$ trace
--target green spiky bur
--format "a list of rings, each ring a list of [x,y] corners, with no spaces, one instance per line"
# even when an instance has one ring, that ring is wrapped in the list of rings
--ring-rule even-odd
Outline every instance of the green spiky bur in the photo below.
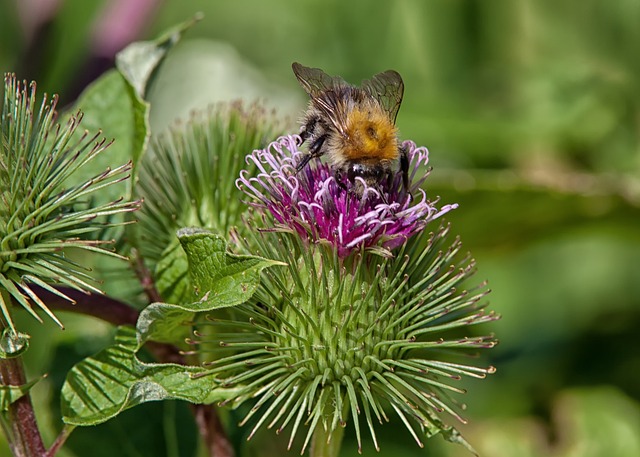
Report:
[[[139,202],[119,200],[105,203],[91,203],[93,197],[103,189],[116,185],[129,177],[131,163],[107,169],[85,181],[75,182],[74,176],[108,148],[110,143],[96,135],[76,134],[82,118],[81,112],[71,117],[65,125],[56,124],[56,96],[50,102],[45,95],[40,108],[36,107],[35,84],[19,83],[13,75],[6,75],[1,122],[2,140],[0,147],[0,300],[2,315],[8,326],[14,328],[9,306],[12,299],[37,319],[41,320],[33,305],[43,311],[61,327],[60,322],[30,286],[35,284],[70,301],[74,301],[50,285],[57,283],[88,293],[99,292],[87,270],[66,256],[67,249],[74,248],[114,256],[118,255],[105,247],[110,241],[89,238],[109,225],[109,216],[137,210]]]
[[[149,150],[141,162],[139,170],[139,181],[136,191],[138,196],[144,199],[145,203],[139,214],[139,223],[133,228],[136,232],[137,246],[146,262],[154,269],[160,261],[166,262],[165,251],[177,247],[175,235],[177,230],[184,227],[201,227],[222,235],[228,234],[230,228],[241,223],[240,216],[244,210],[243,195],[235,186],[235,180],[244,165],[243,159],[247,152],[262,146],[270,139],[277,135],[280,129],[279,123],[259,105],[244,106],[239,102],[228,104],[218,104],[205,111],[197,113],[186,122],[174,125],[172,129],[153,139]]]
[[[482,378],[495,369],[474,367],[465,363],[465,352],[491,347],[496,343],[492,336],[462,337],[455,335],[471,326],[497,319],[493,313],[484,313],[486,287],[465,291],[459,287],[475,269],[472,260],[458,257],[459,242],[454,241],[446,251],[446,229],[434,233],[427,241],[410,241],[395,257],[384,259],[367,253],[341,260],[326,246],[307,247],[294,235],[269,233],[255,236],[250,241],[262,256],[287,262],[288,267],[267,270],[262,284],[251,301],[233,308],[223,316],[211,318],[198,324],[197,334],[201,352],[210,360],[211,374],[227,388],[238,387],[239,394],[232,403],[237,405],[249,400],[256,401],[243,423],[253,422],[252,436],[261,426],[290,430],[290,447],[298,433],[304,434],[303,451],[318,430],[329,440],[336,439],[347,420],[354,423],[358,444],[362,441],[361,429],[365,429],[378,449],[374,423],[390,421],[390,414],[397,415],[420,446],[423,437],[441,433],[447,439],[467,445],[454,428],[446,424],[439,416],[446,413],[462,421],[459,405],[453,396],[464,392],[457,384],[462,376]]]

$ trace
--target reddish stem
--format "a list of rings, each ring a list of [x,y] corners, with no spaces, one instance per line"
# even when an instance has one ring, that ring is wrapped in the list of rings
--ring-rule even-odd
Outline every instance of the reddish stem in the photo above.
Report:
[[[206,447],[211,457],[234,457],[234,451],[232,446],[227,437],[219,416],[213,406],[199,404],[192,407],[198,429],[205,442]]]
[[[74,303],[70,302],[62,297],[34,284],[28,285],[42,301],[46,303],[51,310],[68,311],[85,315],[93,316],[116,326],[121,325],[131,325],[135,326],[139,313],[138,311],[127,304],[118,300],[105,295],[95,294],[88,294],[68,287],[60,286],[56,288],[76,302]]]
[[[13,455],[17,457],[39,457],[44,456],[46,451],[38,427],[30,396],[26,394],[11,404],[8,409],[8,413],[7,422],[10,428],[5,431],[11,436],[7,436]],[[0,359],[0,384],[8,386],[20,386],[26,384],[26,378],[24,373],[24,369],[21,357],[13,357],[15,358]]]
[[[65,426],[47,452],[45,457],[52,457],[56,455],[56,454],[64,444],[71,433],[75,427],[66,425]]]

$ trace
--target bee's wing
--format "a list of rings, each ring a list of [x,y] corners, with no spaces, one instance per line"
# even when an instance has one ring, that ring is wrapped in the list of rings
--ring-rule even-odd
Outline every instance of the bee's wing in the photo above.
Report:
[[[387,70],[387,71],[374,75],[371,79],[363,81],[362,88],[373,97],[378,100],[382,107],[388,114],[390,119],[395,122],[400,105],[403,97],[404,85],[400,74],[393,70]]]
[[[296,62],[294,62],[291,66],[296,77],[309,96],[313,98],[317,97],[327,90],[332,88],[344,86],[348,85],[341,77],[337,76],[333,77],[327,74],[319,68],[314,68],[306,67]]]

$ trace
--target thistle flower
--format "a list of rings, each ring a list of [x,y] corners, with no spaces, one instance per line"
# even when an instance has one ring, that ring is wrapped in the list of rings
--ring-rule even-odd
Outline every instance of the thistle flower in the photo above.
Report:
[[[255,229],[247,235],[246,247],[259,255],[284,262],[288,266],[264,270],[262,285],[249,302],[212,314],[198,323],[192,342],[207,359],[211,375],[239,392],[231,403],[255,402],[243,422],[252,424],[251,436],[261,427],[290,430],[289,448],[303,428],[302,452],[311,444],[312,455],[335,455],[346,421],[352,421],[360,451],[363,429],[367,430],[375,448],[379,449],[375,424],[398,418],[421,447],[424,438],[440,433],[449,440],[467,444],[441,415],[446,414],[463,422],[460,405],[453,396],[465,392],[458,384],[462,377],[483,378],[495,369],[468,365],[468,357],[480,349],[495,346],[494,336],[475,336],[471,326],[496,320],[496,314],[484,312],[487,289],[484,283],[466,290],[462,287],[475,269],[475,262],[468,256],[460,256],[460,240],[449,241],[446,224],[427,234],[427,224],[455,206],[436,209],[419,188],[426,176],[419,171],[426,161],[426,150],[407,141],[411,163],[411,199],[396,180],[383,196],[378,189],[365,188],[361,196],[337,186],[329,168],[319,162],[295,175],[298,138],[290,135],[271,144],[266,150],[253,152],[246,160],[258,170],[255,176],[244,170],[236,183],[251,199],[255,215],[249,216],[248,225]]]
[[[74,182],[74,174],[106,150],[109,144],[97,134],[90,138],[87,133],[74,135],[83,116],[79,113],[71,117],[65,126],[55,125],[57,97],[49,101],[45,95],[40,110],[36,109],[36,84],[18,83],[14,75],[6,75],[1,122],[0,167],[0,306],[5,322],[14,330],[10,309],[11,297],[37,319],[41,320],[32,303],[62,327],[60,322],[33,290],[32,283],[73,302],[71,298],[53,287],[52,283],[61,284],[86,293],[99,292],[85,268],[67,257],[67,249],[73,248],[115,256],[105,245],[112,241],[86,238],[112,224],[104,220],[115,214],[133,211],[139,207],[138,202],[120,200],[101,204],[90,201],[97,193],[128,178],[132,163],[108,169],[85,182]]]
[[[385,254],[402,244],[414,234],[423,230],[427,223],[454,209],[458,205],[447,205],[439,209],[426,198],[426,194],[420,187],[427,177],[428,152],[425,147],[417,148],[414,142],[407,141],[402,145],[408,149],[410,184],[409,194],[402,188],[401,177],[399,173],[384,191],[370,187],[359,177],[363,192],[345,192],[343,187],[337,183],[329,164],[321,163],[314,167],[307,167],[296,174],[295,165],[304,153],[297,148],[301,138],[297,136],[286,136],[272,143],[265,150],[255,150],[247,159],[248,163],[257,167],[259,171],[256,176],[249,176],[249,171],[243,170],[237,184],[250,198],[250,205],[267,211],[277,222],[276,230],[292,230],[311,242],[329,244],[337,249],[339,257],[344,257],[363,248],[383,250]]]

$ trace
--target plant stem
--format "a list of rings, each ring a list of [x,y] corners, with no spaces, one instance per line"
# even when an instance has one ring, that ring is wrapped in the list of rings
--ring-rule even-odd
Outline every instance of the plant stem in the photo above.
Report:
[[[161,302],[163,301],[161,296],[155,285],[151,271],[146,266],[141,256],[136,253],[134,257],[134,270],[150,302]]]
[[[193,405],[192,408],[200,434],[205,442],[206,448],[211,457],[234,457],[235,454],[232,446],[227,437],[219,417],[213,405]]]
[[[312,437],[310,449],[310,457],[336,457],[339,455],[344,433],[344,427],[339,427],[332,432],[325,430],[322,424],[318,423]]]
[[[29,393],[26,394],[9,405],[7,413],[2,417],[3,423],[3,429],[14,457],[42,457],[46,452],[38,426]],[[20,386],[26,384],[26,379],[22,357],[18,356],[11,358],[0,358],[0,384],[7,386]],[[6,327],[6,323],[0,319],[0,331]],[[9,303],[9,296],[5,298],[5,303]],[[4,295],[6,291],[0,290]]]
[[[139,312],[127,304],[105,295],[95,294],[86,294],[70,287],[60,286],[56,288],[75,301],[75,303],[70,302],[62,297],[34,284],[29,287],[52,309],[73,312],[80,314],[92,316],[114,325],[135,325]]]
[[[51,446],[44,457],[53,457],[64,444],[71,433],[75,428],[75,426],[69,425],[65,425],[53,444]]]

